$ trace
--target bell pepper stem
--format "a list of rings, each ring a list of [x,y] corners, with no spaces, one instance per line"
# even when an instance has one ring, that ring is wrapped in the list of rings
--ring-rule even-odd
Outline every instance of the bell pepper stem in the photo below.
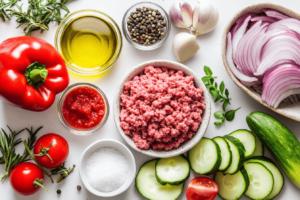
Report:
[[[47,171],[39,164],[34,156],[34,155],[30,149],[29,148],[26,142],[26,140],[23,141],[23,142],[27,151],[30,156],[39,167],[51,180],[52,183],[54,183],[54,182],[50,173]]]
[[[35,69],[30,72],[30,76],[29,76],[32,82],[36,82],[43,81],[46,79],[48,75],[48,71],[45,69]]]
[[[48,71],[46,68],[46,66],[37,62],[33,63],[29,66],[28,66],[24,75],[25,75],[28,84],[33,86],[33,87],[37,88],[41,87],[39,86],[44,83],[48,75]]]
[[[44,189],[45,190],[50,193],[50,191],[43,185],[43,181],[45,180],[41,179],[37,179],[39,178],[35,179],[33,183],[35,187],[40,187]]]

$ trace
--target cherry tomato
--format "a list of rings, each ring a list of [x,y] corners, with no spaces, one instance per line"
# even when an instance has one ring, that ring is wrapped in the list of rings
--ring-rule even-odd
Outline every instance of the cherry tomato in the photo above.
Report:
[[[216,196],[218,192],[218,187],[216,183],[212,180],[210,178],[204,177],[199,177],[192,179],[189,183],[186,192],[186,196],[188,200],[213,200]]]
[[[20,194],[25,195],[30,195],[35,193],[40,189],[39,184],[43,184],[44,174],[43,172],[36,164],[27,162],[23,162],[15,166],[12,170],[10,174],[10,183],[13,189]]]
[[[46,168],[51,169],[55,168],[63,164],[66,160],[68,156],[69,152],[69,146],[66,140],[61,136],[57,134],[51,133],[49,133],[39,138],[35,144],[33,151],[36,159],[38,163],[42,166]]]

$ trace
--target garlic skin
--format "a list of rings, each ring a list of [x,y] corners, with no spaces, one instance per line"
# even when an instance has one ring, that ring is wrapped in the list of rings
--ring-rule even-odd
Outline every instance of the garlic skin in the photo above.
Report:
[[[197,0],[197,3],[194,9],[193,14],[193,29],[192,31],[194,32],[195,36],[201,35],[209,32],[213,30],[215,27],[218,21],[219,17],[219,13],[217,9],[214,5],[210,0]]]
[[[200,47],[196,40],[196,36],[193,35],[188,33],[182,32],[183,33],[179,33],[174,37],[173,44],[173,51],[179,62],[183,62],[190,58],[195,54],[196,54]]]
[[[172,4],[171,8],[170,6],[169,15],[171,20],[174,25],[180,28],[185,28],[189,29],[192,25],[193,21],[193,11],[191,5],[187,2],[183,0],[179,0]]]

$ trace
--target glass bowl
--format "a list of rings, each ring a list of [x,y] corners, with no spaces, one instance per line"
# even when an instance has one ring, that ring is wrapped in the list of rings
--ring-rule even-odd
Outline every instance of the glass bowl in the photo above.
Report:
[[[96,86],[92,84],[88,83],[75,83],[77,84],[70,85],[62,94],[59,99],[57,106],[57,113],[60,121],[65,127],[67,129],[72,133],[78,135],[89,135],[91,134],[103,126],[106,122],[108,118],[109,114],[109,104],[106,96],[102,90]],[[65,119],[62,112],[63,104],[66,97],[71,91],[79,87],[89,87],[95,89],[102,97],[105,103],[105,112],[104,116],[102,120],[97,126],[87,129],[78,129],[71,126],[68,123]]]
[[[154,3],[150,2],[141,2],[136,4],[135,4],[129,8],[126,12],[123,17],[122,24],[122,30],[123,34],[128,42],[133,46],[138,49],[143,50],[153,50],[158,48],[162,46],[166,41],[169,35],[171,27],[171,22],[167,12],[160,6]],[[146,8],[150,7],[150,8],[158,10],[161,14],[164,19],[167,23],[166,26],[165,34],[162,40],[160,40],[157,42],[153,44],[145,46],[146,45],[139,44],[133,41],[132,40],[130,37],[129,32],[127,28],[127,19],[131,12],[136,11],[136,8],[143,8],[141,7],[146,7]]]
[[[99,74],[105,71],[111,67],[113,66],[113,65],[117,60],[121,52],[122,48],[122,36],[119,28],[115,21],[112,18],[105,14],[99,11],[94,10],[90,10],[86,9],[88,10],[81,10],[73,13],[67,16],[60,24],[56,32],[54,43],[57,50],[62,56],[61,41],[64,32],[66,28],[70,23],[79,18],[84,17],[96,17],[102,19],[111,25],[111,26],[114,30],[116,35],[117,44],[115,53],[110,61],[106,63],[102,66],[99,66],[88,69],[83,66],[78,66],[74,64],[70,63],[65,60],[67,66],[69,70],[78,74],[85,75],[94,75]]]

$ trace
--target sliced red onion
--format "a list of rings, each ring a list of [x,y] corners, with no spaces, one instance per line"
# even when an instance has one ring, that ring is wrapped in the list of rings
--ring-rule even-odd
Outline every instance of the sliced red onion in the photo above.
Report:
[[[268,31],[270,31],[275,29],[281,26],[284,26],[293,31],[298,33],[299,35],[300,33],[300,21],[296,19],[292,18],[288,18],[288,19],[281,20],[270,25],[268,29]]]
[[[249,15],[244,21],[242,25],[236,32],[232,39],[232,46],[233,50],[233,54],[234,56],[237,48],[237,46],[240,40],[243,36],[245,33],[249,22],[251,18],[251,15]]]
[[[261,62],[261,51],[264,44],[263,42],[266,34],[265,33],[266,30],[268,25],[267,24],[261,25],[263,21],[258,21],[247,31],[240,41],[238,45],[234,60],[237,66],[242,72],[248,76],[253,77],[255,71],[256,73],[257,69]]]
[[[226,57],[228,64],[228,65],[230,69],[234,75],[235,76],[241,81],[243,81],[243,84],[250,86],[254,84],[258,79],[254,77],[251,77],[247,76],[239,71],[235,66],[234,62],[233,61],[233,50],[231,38],[231,33],[229,32],[227,36],[227,46]]]
[[[267,35],[268,40],[264,45],[261,52],[261,60],[262,60],[257,70],[254,74],[254,75],[259,76],[263,75],[264,73],[273,68],[279,65],[287,63],[300,65],[300,41],[298,37],[295,32],[288,30],[279,33],[275,35],[272,35],[269,39]]]
[[[289,64],[285,64],[278,67],[272,70],[265,75],[263,82],[262,96],[262,100],[269,105],[275,108],[277,108],[283,99],[295,94],[299,94],[300,92],[300,70],[299,66]]]
[[[267,9],[263,9],[264,13],[259,15],[250,13],[239,18],[231,29],[227,36],[227,49],[226,56],[229,67],[234,75],[239,79],[241,83],[248,87],[253,86],[253,88],[260,88],[258,92],[262,94],[262,100],[272,107],[277,108],[282,101],[296,94],[300,95],[300,20],[291,18],[277,11]]]
[[[271,17],[265,16],[256,16],[252,18],[251,19],[252,22],[260,21],[269,23],[273,23],[278,21],[279,20]]]
[[[288,19],[289,17],[277,11],[268,9],[263,9],[263,10],[267,16],[272,17],[279,20]]]
[[[189,28],[192,26],[193,10],[191,6],[188,2],[181,0],[179,0],[172,4],[169,11],[169,15],[171,20],[174,25],[180,28]]]

